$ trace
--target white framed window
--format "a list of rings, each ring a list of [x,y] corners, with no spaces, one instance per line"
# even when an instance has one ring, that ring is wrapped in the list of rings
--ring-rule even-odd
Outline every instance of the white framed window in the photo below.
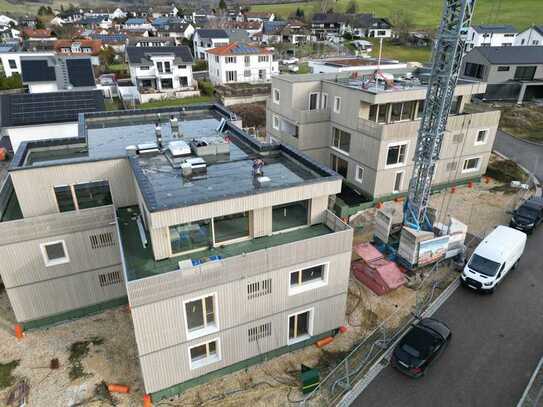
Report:
[[[407,152],[408,142],[399,142],[397,143],[393,143],[389,144],[387,150],[386,163],[385,167],[390,168],[397,167],[405,165],[406,160],[407,156]]]
[[[364,182],[363,181],[363,178],[364,168],[359,166],[356,166],[355,175],[355,180],[360,183]]]
[[[250,77],[251,75],[251,70],[244,70],[244,77]]]
[[[277,104],[279,104],[280,100],[280,93],[279,89],[275,88],[273,90],[273,102]]]
[[[54,266],[67,263],[70,261],[64,240],[57,240],[59,241],[54,241],[40,244],[42,254],[46,267]]]
[[[187,337],[189,340],[216,332],[219,328],[218,321],[216,294],[212,293],[207,295],[184,301],[185,323],[186,327]]]
[[[319,94],[318,92],[314,92],[309,94],[309,107],[308,105],[309,110],[315,110],[318,108],[319,102]]]
[[[462,173],[476,172],[479,171],[481,162],[481,158],[479,157],[473,157],[475,158],[471,158],[464,160],[463,166]]]
[[[264,56],[258,56],[258,62],[268,62],[269,58],[270,57],[266,55]]]
[[[341,109],[341,98],[336,96],[334,99],[334,112],[336,113],[340,113]]]
[[[351,134],[335,127],[333,127],[333,131],[332,146],[333,148],[342,152],[348,155],[350,151],[350,146]]]
[[[401,191],[403,184],[404,173],[403,171],[399,171],[395,173],[393,189],[393,193],[398,193]]]
[[[482,145],[486,144],[488,135],[488,129],[482,129],[478,131],[475,142],[475,145]]]
[[[328,95],[327,93],[323,93],[321,99],[321,109],[326,110],[328,106]]]
[[[292,344],[308,339],[312,336],[313,328],[313,318],[314,310],[315,309],[311,308],[292,314],[288,316],[288,345]]]
[[[273,127],[275,130],[279,130],[280,128],[280,120],[278,116],[273,115],[272,124],[273,122]]]
[[[215,339],[192,346],[188,348],[189,353],[190,367],[191,370],[203,367],[221,360],[220,346],[220,342],[219,338],[215,338]]]
[[[329,263],[325,263],[321,264],[318,264],[292,271],[289,274],[289,284],[288,291],[289,295],[293,295],[310,290],[312,290],[326,285],[328,281],[328,277]]]
[[[215,62],[218,63],[219,63],[219,57],[217,54],[215,57]]]
[[[232,63],[236,63],[236,57],[232,56],[229,56],[225,57],[225,62],[228,64]]]

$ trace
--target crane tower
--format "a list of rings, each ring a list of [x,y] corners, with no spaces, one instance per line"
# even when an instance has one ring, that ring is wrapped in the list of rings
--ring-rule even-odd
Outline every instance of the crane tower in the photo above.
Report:
[[[404,209],[404,225],[419,230],[431,230],[432,225],[426,213],[431,190],[431,186],[444,135],[465,50],[465,42],[468,29],[470,25],[476,0],[444,0],[444,9],[433,54],[432,69],[427,92],[425,106],[418,135],[414,161],[413,175],[410,181],[408,195]]]

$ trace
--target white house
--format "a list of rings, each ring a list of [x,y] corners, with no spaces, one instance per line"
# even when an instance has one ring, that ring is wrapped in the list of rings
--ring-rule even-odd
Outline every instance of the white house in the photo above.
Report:
[[[261,22],[270,21],[274,21],[275,17],[274,13],[270,12],[252,12],[248,11],[250,12],[245,12],[244,14],[246,21],[256,21]]]
[[[518,34],[515,40],[515,46],[543,46],[543,25],[538,26],[532,26]]]
[[[475,47],[482,46],[500,47],[503,46],[513,46],[515,43],[517,34],[517,30],[511,25],[480,25],[478,26],[470,27],[468,31],[466,43],[467,51],[469,51]]]
[[[9,77],[16,73],[20,74],[22,73],[21,66],[21,58],[28,57],[51,57],[55,55],[55,52],[51,51],[52,52],[10,52],[0,53],[0,60],[4,74]]]
[[[154,28],[151,23],[149,23],[146,19],[142,18],[129,18],[129,19],[125,21],[124,26],[125,29],[132,30],[154,30]]]
[[[242,43],[232,43],[226,46],[208,50],[208,60],[209,76],[212,84],[238,83],[262,83],[271,81],[271,75],[279,73],[278,62],[273,60],[272,52],[267,49],[254,46],[250,46]]]
[[[194,31],[193,41],[195,56],[198,59],[207,59],[207,55],[206,53],[209,49],[223,47],[229,44],[229,37],[226,31],[222,29],[198,29]]]
[[[185,90],[193,89],[193,79],[192,70],[193,58],[189,47],[185,46],[155,47],[145,47],[127,46],[126,51],[128,59],[131,80],[141,93],[173,93]]]
[[[116,19],[123,19],[127,17],[127,13],[121,9],[120,8],[116,8],[113,12],[109,14],[111,20]]]

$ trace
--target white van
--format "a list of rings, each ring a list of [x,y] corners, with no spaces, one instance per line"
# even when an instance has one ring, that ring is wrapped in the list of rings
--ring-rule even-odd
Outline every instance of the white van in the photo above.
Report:
[[[464,269],[461,276],[462,282],[469,287],[476,290],[493,291],[511,269],[516,268],[526,245],[527,235],[523,232],[506,226],[500,225],[493,230],[477,247],[471,256]]]

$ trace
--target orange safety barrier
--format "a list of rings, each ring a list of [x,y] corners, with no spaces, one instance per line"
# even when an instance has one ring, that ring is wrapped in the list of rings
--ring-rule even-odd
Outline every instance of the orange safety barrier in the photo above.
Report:
[[[469,181],[468,184],[468,188],[473,188],[473,181]]]
[[[0,148],[0,161],[4,161],[8,159],[8,154],[6,149],[4,148]]]
[[[125,385],[115,384],[108,384],[108,390],[112,393],[129,393],[130,391],[129,387]]]
[[[24,333],[23,328],[21,324],[16,324],[15,327],[15,335],[17,339],[22,339],[24,335]]]
[[[143,407],[152,407],[152,405],[151,396],[147,394],[145,395],[144,396],[143,403]]]
[[[454,187],[451,187],[451,193],[455,193],[456,191],[456,187],[452,186]]]
[[[487,184],[491,183],[490,182],[490,178],[487,176],[484,177],[484,182]]]
[[[316,342],[316,346],[319,348],[321,348],[333,342],[334,338],[330,336],[328,337],[326,337]]]

